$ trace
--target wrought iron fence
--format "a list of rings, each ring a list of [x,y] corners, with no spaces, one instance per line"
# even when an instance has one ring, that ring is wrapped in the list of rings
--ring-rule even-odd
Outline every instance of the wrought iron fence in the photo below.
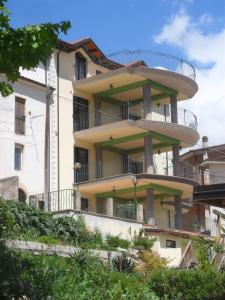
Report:
[[[214,219],[208,218],[204,218],[204,220],[200,221],[191,222],[191,223],[186,221],[186,222],[183,223],[183,230],[194,232],[196,232],[207,235],[214,236],[218,236],[218,228],[217,221]]]
[[[145,164],[144,159],[136,160],[126,155],[109,160],[104,160],[98,164],[94,163],[90,163],[82,165],[80,169],[74,170],[74,179],[75,183],[83,182],[116,176],[124,174],[138,174],[145,173]],[[153,174],[158,175],[177,176],[194,180],[198,180],[197,170],[193,166],[186,162],[180,161],[177,165],[173,163],[173,159],[164,156],[158,155],[160,156],[154,155]]]
[[[47,197],[48,206],[48,210],[52,212],[70,209],[75,209],[76,194],[74,190],[72,189],[65,189],[63,190],[53,191],[48,193],[47,195],[43,193],[44,194],[31,195],[29,199],[30,204],[41,209],[45,209],[46,197]]]
[[[115,205],[114,212],[114,216],[120,218],[125,219],[136,220],[137,218],[137,204],[133,202],[127,202],[129,203],[117,204]]]
[[[115,52],[108,55],[107,58],[99,58],[97,62],[100,65],[109,69],[116,69],[121,68],[125,66],[135,68],[153,68],[157,69],[166,70],[180,74],[195,80],[196,76],[195,69],[192,64],[185,60],[172,55],[155,51],[145,50],[133,50],[135,51],[127,50],[120,50],[122,51]]]
[[[130,120],[134,121],[144,119],[144,115],[143,102],[135,104],[125,103],[122,105],[114,104],[110,104],[104,103],[101,110],[99,110],[89,107],[87,111],[82,112],[74,116],[73,121],[74,132],[79,131],[86,129],[104,125],[110,124],[124,120]],[[196,131],[197,129],[197,118],[194,113],[189,110],[181,108],[178,108],[178,124],[188,127]],[[152,120],[171,123],[171,112],[170,105],[164,106],[154,106],[152,113]],[[82,106],[80,103],[76,103],[77,107]]]
[[[70,189],[65,189],[63,190],[49,192],[47,196],[48,198],[48,205],[49,203],[48,211],[53,212],[69,210],[76,210],[76,202],[78,197],[81,204],[80,208],[81,212],[90,212],[95,213],[106,216],[107,215],[106,204],[106,198],[101,197],[96,199],[94,194],[89,194],[81,192],[76,192],[76,190]],[[128,200],[126,203],[121,203],[115,200],[114,203],[113,216],[118,218],[125,219],[136,220],[136,211],[137,205],[133,200],[132,202]],[[46,198],[46,194],[39,194],[35,195],[31,195],[29,199],[29,204],[43,210],[45,209]],[[94,200],[96,200],[96,208],[93,207]]]

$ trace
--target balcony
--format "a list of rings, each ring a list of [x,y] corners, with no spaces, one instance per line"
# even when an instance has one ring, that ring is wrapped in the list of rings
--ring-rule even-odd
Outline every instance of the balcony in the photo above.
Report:
[[[65,213],[71,210],[73,215],[76,211],[83,216],[88,215],[99,218],[99,217],[108,218],[107,209],[107,199],[103,197],[99,197],[93,194],[82,193],[72,189],[66,189],[48,193],[49,211],[54,213],[58,212]],[[109,217],[112,219],[118,219],[130,222],[140,222],[145,223],[145,199],[143,199],[141,203],[140,200],[135,199],[134,195],[130,195],[126,202],[122,199],[114,197],[113,206],[113,214]],[[193,223],[184,222],[182,228],[183,231],[179,231],[183,234],[188,234],[188,232],[212,236],[218,236],[219,230],[216,220],[205,218],[201,223],[197,221]],[[147,227],[151,232],[163,230],[167,230],[167,233],[175,231],[174,226],[174,221],[172,217],[170,217],[166,220],[162,218],[165,204],[160,204],[159,203],[162,215],[156,217],[155,226]],[[30,195],[29,202],[30,205],[43,209],[45,208],[45,194]],[[81,206],[79,210],[77,210],[77,197],[79,197],[81,202]],[[166,207],[172,212],[174,208],[171,205]],[[140,215],[140,209],[143,217],[142,221],[139,219]],[[93,206],[93,202],[96,202],[96,207]]]
[[[164,53],[154,51],[144,50],[133,50],[135,51],[127,50],[122,50],[108,55],[107,58],[99,58],[96,63],[111,70],[117,69],[126,66],[126,67],[137,68],[139,67],[144,68],[152,68],[156,69],[165,70],[183,75],[193,80],[196,78],[195,69],[193,65],[187,61],[178,57]]]
[[[73,121],[74,132],[76,132],[87,129],[95,127],[101,126],[118,122],[125,120],[135,121],[144,119],[144,112],[143,103],[142,101],[137,104],[130,103],[122,105],[104,104],[101,110],[98,110],[91,107],[84,107],[80,104],[74,101],[74,105],[79,109],[79,114],[75,114]],[[189,128],[197,132],[197,118],[194,113],[189,110],[181,108],[178,108],[177,115],[178,113],[178,124]],[[161,105],[153,107],[152,117],[151,121],[158,121],[162,122],[171,123],[171,109],[169,105]]]
[[[85,182],[113,177],[126,174],[140,174],[145,173],[145,164],[144,159],[136,160],[131,158],[127,156],[122,156],[115,159],[101,161],[98,165],[90,163],[85,165],[81,165],[81,168],[74,171],[74,182],[77,183]],[[181,162],[180,161],[178,165],[174,165],[173,160],[165,157],[155,156],[154,160],[154,164],[152,172],[153,175],[157,175],[174,176],[175,171],[179,173],[179,177],[185,178],[197,181],[197,173],[194,167],[186,162]]]

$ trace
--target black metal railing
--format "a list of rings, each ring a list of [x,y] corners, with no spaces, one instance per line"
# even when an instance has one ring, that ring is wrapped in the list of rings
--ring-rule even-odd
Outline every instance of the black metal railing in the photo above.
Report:
[[[216,219],[208,218],[204,218],[204,220],[200,221],[195,221],[190,223],[189,221],[184,221],[183,224],[183,230],[200,233],[203,234],[211,236],[218,236],[218,228],[217,221]]]
[[[81,112],[73,117],[73,126],[75,132],[94,127],[106,125],[125,120],[130,120],[135,121],[139,120],[144,119],[143,101],[135,105],[127,103],[123,105],[113,104],[108,104],[104,103],[101,110],[98,110],[91,107],[88,108],[88,111]],[[185,126],[197,131],[197,119],[194,113],[186,109],[178,108],[177,112],[178,118],[178,124]],[[152,121],[158,121],[171,123],[171,109],[168,104],[165,111],[164,106],[153,106],[152,117]],[[76,106],[82,106],[81,104],[77,103]]]
[[[32,195],[29,198],[29,204],[35,207],[40,209],[45,210],[46,197],[48,197],[47,201],[48,203],[48,211],[53,212],[69,210],[77,210],[76,202],[78,201],[77,197],[79,197],[80,205],[80,212],[88,212],[95,213],[106,216],[107,214],[106,204],[107,200],[105,197],[96,198],[94,194],[90,194],[71,189],[62,190],[50,192],[46,195],[44,193],[40,194]],[[113,212],[113,216],[118,218],[125,219],[136,220],[137,202],[128,200],[125,204],[115,199],[114,204]],[[96,200],[96,207],[93,206],[94,200]]]
[[[123,50],[121,51],[115,52],[108,55],[107,58],[99,58],[97,62],[98,64],[111,70],[118,69],[123,67],[140,68],[153,68],[157,69],[166,70],[180,74],[195,80],[196,76],[195,69],[193,65],[187,61],[178,57],[164,53],[154,51],[146,50],[133,50],[135,51],[127,50]]]
[[[81,165],[81,168],[74,171],[74,179],[75,183],[84,182],[110,177],[116,176],[124,174],[138,174],[145,173],[145,164],[144,159],[138,160],[133,159],[128,156],[122,156],[109,160],[104,160],[98,164],[92,163]],[[158,156],[154,156],[154,162],[152,168],[152,174],[158,175],[177,176],[191,179],[197,181],[198,179],[197,170],[191,165],[186,162],[179,162],[178,165],[173,163],[173,159],[169,159],[165,157]]]

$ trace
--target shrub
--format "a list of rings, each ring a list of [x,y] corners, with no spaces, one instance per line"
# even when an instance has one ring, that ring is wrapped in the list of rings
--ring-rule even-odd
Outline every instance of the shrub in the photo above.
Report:
[[[161,299],[169,299],[174,300],[178,299],[191,300],[220,300],[225,299],[225,278],[224,274],[222,274],[212,269],[204,270],[206,271],[198,270],[182,270],[163,269],[152,271],[149,276],[148,282],[150,289],[154,291]]]
[[[106,237],[106,242],[109,247],[110,248],[115,249],[117,248],[128,249],[130,245],[130,242],[127,240],[123,239],[118,236],[113,236],[109,234]]]
[[[134,271],[135,265],[134,261],[126,255],[123,253],[124,254],[114,257],[112,261],[113,267],[117,269],[117,271],[122,272],[132,273]]]
[[[41,236],[37,238],[37,241],[41,243],[45,243],[49,245],[52,245],[63,244],[62,240],[60,240],[52,236]]]
[[[134,236],[133,243],[133,248],[134,248],[140,251],[149,250],[152,248],[156,239],[150,239],[149,237],[145,236],[146,237],[138,236]]]
[[[168,264],[168,260],[161,258],[159,254],[155,252],[151,251],[144,251],[139,254],[140,263],[138,267],[137,266],[137,271],[141,272],[145,274],[146,274],[153,270],[161,268],[166,268],[167,264]]]

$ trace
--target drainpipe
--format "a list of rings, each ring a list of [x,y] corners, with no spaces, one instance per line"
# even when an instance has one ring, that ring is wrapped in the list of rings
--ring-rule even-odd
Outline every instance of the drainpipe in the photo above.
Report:
[[[57,133],[58,131],[57,140],[57,164],[58,168],[57,177],[57,182],[58,192],[60,189],[60,159],[59,157],[60,145],[59,141],[60,137],[59,118],[60,117],[59,108],[59,79],[60,65],[59,67],[60,60],[59,58],[61,51],[58,51],[57,54]],[[58,198],[58,209],[59,207],[59,196]]]
[[[48,85],[47,76],[47,66],[48,64],[46,60],[45,65],[45,74],[46,94],[46,106],[45,125],[45,139],[44,158],[44,183],[45,207],[45,211],[49,211],[49,201],[50,181],[50,102],[54,89]]]

